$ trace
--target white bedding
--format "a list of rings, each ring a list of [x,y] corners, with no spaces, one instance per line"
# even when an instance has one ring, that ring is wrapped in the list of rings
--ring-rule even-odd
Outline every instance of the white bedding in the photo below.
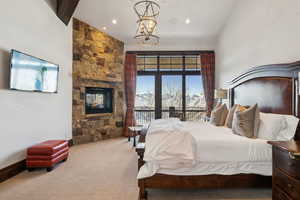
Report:
[[[158,169],[175,169],[187,167],[193,167],[196,163],[197,158],[196,147],[197,147],[195,138],[185,128],[184,123],[174,118],[169,119],[164,119],[156,120],[151,123],[146,136],[146,144],[147,148],[145,150],[144,157],[144,161],[146,161],[148,170],[150,176],[155,174]]]
[[[170,167],[170,165],[164,165],[164,156],[159,157],[160,163],[155,162],[156,156],[152,150],[155,149],[157,155],[157,144],[166,144],[172,139],[166,140],[165,138],[165,134],[157,132],[151,136],[147,134],[146,141],[146,149],[144,157],[146,162],[144,166],[142,166],[138,174],[138,178],[146,178],[158,173],[174,175],[202,175],[217,174],[228,175],[244,173],[248,174],[251,173],[263,175],[272,175],[272,150],[270,145],[268,145],[266,140],[258,139],[251,139],[233,134],[231,129],[223,127],[217,127],[208,123],[200,122],[180,122],[182,127],[178,130],[182,130],[187,140],[182,144],[176,143],[172,148],[174,149],[176,144],[176,152],[184,152],[183,157],[189,155],[194,155],[189,159],[193,159],[190,166],[182,166]],[[166,155],[166,160],[170,159],[172,153],[170,152]],[[177,156],[177,162],[182,162],[180,157]],[[186,148],[190,145],[195,145],[192,147],[190,146],[187,153]],[[177,136],[179,140],[180,137],[178,131]],[[190,135],[194,139],[192,139],[186,135]],[[155,135],[155,140],[151,137]]]

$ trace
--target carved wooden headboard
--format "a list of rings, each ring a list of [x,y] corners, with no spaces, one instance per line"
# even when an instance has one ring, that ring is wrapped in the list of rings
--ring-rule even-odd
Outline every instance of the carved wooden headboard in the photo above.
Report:
[[[245,105],[251,105],[258,103],[259,108],[263,112],[269,113],[286,114],[293,115],[299,117],[299,100],[298,77],[298,72],[300,72],[300,61],[293,63],[287,64],[283,64],[267,65],[253,68],[243,73],[239,76],[234,79],[230,83],[230,88],[229,92],[230,100],[230,105],[238,104]],[[300,140],[300,129],[298,129],[294,139]]]

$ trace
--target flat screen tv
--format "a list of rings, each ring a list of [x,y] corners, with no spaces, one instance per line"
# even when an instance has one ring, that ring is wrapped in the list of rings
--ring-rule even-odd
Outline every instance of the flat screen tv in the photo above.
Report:
[[[15,50],[11,50],[11,57],[10,64],[11,68],[10,75],[10,89],[17,90],[27,91],[42,92],[55,93],[57,92],[58,78],[59,66],[55,64],[46,61],[26,54]]]

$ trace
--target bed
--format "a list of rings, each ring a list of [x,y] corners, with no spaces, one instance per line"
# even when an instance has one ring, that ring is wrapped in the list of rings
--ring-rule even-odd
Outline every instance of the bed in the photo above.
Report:
[[[256,67],[249,70],[235,78],[230,83],[230,105],[238,104],[243,105],[252,105],[258,102],[261,112],[283,114],[298,116],[299,104],[298,72],[300,71],[300,62],[295,63],[271,65]],[[253,170],[256,166],[252,166],[250,171],[242,167],[240,171],[231,172],[226,170],[226,165],[224,168],[216,166],[203,166],[203,171],[196,172],[192,170],[187,169],[179,171],[175,169],[166,171],[160,170],[155,171],[155,174],[146,174],[138,179],[139,193],[139,199],[147,199],[147,188],[234,188],[249,187],[253,188],[262,187],[271,187],[272,180],[271,173],[271,162],[267,157],[255,161],[258,161],[257,171]],[[144,163],[145,143],[145,136],[141,136],[138,144],[136,150],[139,157],[138,162],[138,168],[143,170]],[[270,151],[258,141],[258,144],[265,147],[255,149],[262,149],[256,153],[270,155]],[[207,154],[206,158],[217,159],[218,154]],[[298,127],[294,139],[295,140],[300,140],[300,132]],[[210,143],[211,147],[218,146],[222,143],[215,140],[215,143]],[[232,137],[232,142],[236,140],[240,142],[238,138]],[[211,173],[205,173],[208,169],[212,169]],[[239,159],[244,159],[241,155]],[[222,129],[220,132],[227,131]],[[265,144],[266,141],[260,141]],[[231,155],[235,155],[233,151]],[[198,169],[202,169],[198,165]],[[197,126],[202,126],[198,124]],[[246,164],[245,166],[250,166]]]

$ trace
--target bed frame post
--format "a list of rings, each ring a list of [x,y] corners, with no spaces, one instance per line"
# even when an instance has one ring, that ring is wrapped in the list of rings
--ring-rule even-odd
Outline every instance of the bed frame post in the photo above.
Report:
[[[139,181],[138,179],[139,193],[139,200],[147,200],[147,192],[145,187],[145,183],[144,179],[140,179]]]
[[[139,138],[138,143],[136,147],[136,151],[138,155],[138,171],[145,163],[144,159],[145,145],[145,135],[141,135]],[[145,179],[140,179],[138,180],[139,192],[139,200],[147,200],[147,193],[145,185]]]

